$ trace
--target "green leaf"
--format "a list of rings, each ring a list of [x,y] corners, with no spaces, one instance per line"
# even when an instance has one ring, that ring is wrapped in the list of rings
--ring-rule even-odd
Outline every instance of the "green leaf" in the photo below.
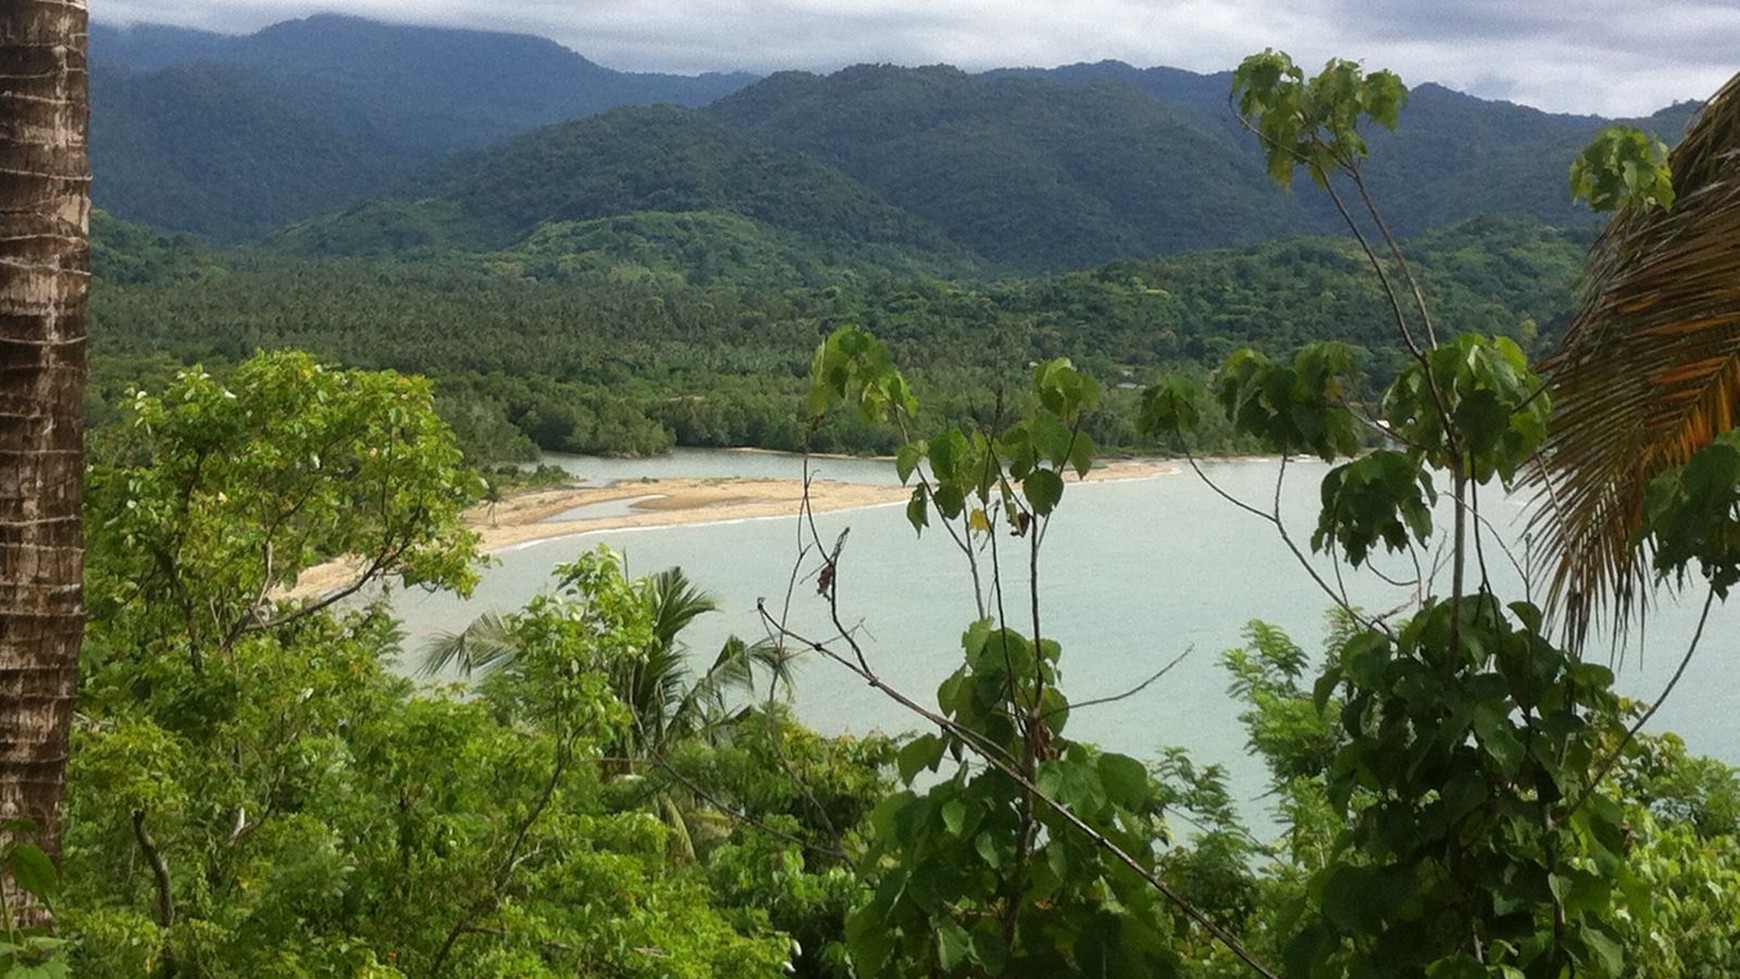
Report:
[[[1098,773],[1107,795],[1115,803],[1131,811],[1138,811],[1152,800],[1153,792],[1152,782],[1147,769],[1140,761],[1124,755],[1109,752],[1101,755],[1098,761]]]
[[[1482,704],[1474,713],[1473,727],[1482,747],[1500,766],[1507,775],[1516,774],[1527,750],[1513,729],[1507,717],[1503,716],[1504,706],[1494,706]]]
[[[928,490],[923,484],[914,489],[906,508],[906,515],[909,522],[917,533],[922,534],[923,529],[928,526],[928,509],[929,499]]]
[[[1038,413],[1027,422],[1026,431],[1031,444],[1040,457],[1054,466],[1060,465],[1066,461],[1071,450],[1072,431],[1050,413]]]
[[[953,482],[963,476],[958,470],[968,451],[968,440],[962,432],[956,429],[951,429],[934,438],[929,444],[929,454],[932,470],[938,480],[944,482]]]
[[[1585,925],[1580,931],[1580,936],[1588,954],[1584,956],[1585,964],[1594,975],[1601,977],[1617,977],[1623,975],[1625,958],[1623,949],[1616,941],[1593,926]]]
[[[1152,438],[1164,435],[1186,435],[1196,433],[1200,424],[1200,406],[1207,398],[1200,384],[1190,377],[1172,376],[1155,385],[1150,386],[1143,391],[1139,419],[1139,431],[1146,437]]]
[[[967,804],[958,797],[945,802],[940,813],[946,830],[952,835],[959,837],[965,825],[969,810]]]
[[[44,901],[51,901],[58,892],[60,880],[58,872],[51,861],[41,849],[31,843],[18,843],[11,850],[8,859],[12,876],[19,887]]]
[[[1003,854],[996,836],[990,833],[981,833],[974,838],[974,848],[982,860],[994,870],[1002,866],[1003,860]]]
[[[1573,196],[1586,201],[1593,210],[1608,211],[1629,207],[1671,207],[1676,197],[1666,145],[1639,129],[1627,126],[1609,126],[1601,131],[1572,163],[1570,170],[1570,185]]]
[[[974,959],[973,943],[968,933],[957,924],[948,920],[937,927],[937,944],[939,963],[945,972],[954,972],[963,964]]]
[[[1055,507],[1060,500],[1064,487],[1062,479],[1056,472],[1049,469],[1036,469],[1023,482],[1023,493],[1035,513],[1041,516],[1048,515]]]
[[[929,450],[927,444],[923,439],[905,443],[898,449],[896,459],[897,472],[902,484],[907,483],[920,462]]]
[[[1096,443],[1092,436],[1084,432],[1077,432],[1070,451],[1069,460],[1078,477],[1085,477],[1092,467],[1097,448]]]
[[[935,734],[924,734],[916,737],[901,747],[897,754],[897,767],[903,782],[910,784],[920,770],[934,770],[940,762],[946,749],[946,740]]]
[[[1466,955],[1457,955],[1450,958],[1440,960],[1429,967],[1426,973],[1428,979],[1490,979],[1488,968],[1478,960]]]
[[[1059,758],[1043,762],[1038,767],[1036,781],[1040,788],[1055,799],[1085,818],[1090,817],[1099,812],[1107,803],[1107,793],[1095,768],[1079,755],[1080,747],[1076,751]]]

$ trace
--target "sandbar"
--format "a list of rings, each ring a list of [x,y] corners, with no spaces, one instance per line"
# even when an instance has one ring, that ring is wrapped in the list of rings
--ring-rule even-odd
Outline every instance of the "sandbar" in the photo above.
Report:
[[[481,550],[491,553],[528,543],[600,531],[797,515],[804,497],[801,480],[778,478],[711,477],[626,480],[607,486],[563,486],[517,493],[493,504],[478,504],[464,514],[465,525],[479,534]],[[910,497],[911,487],[815,480],[810,483],[809,504],[812,512],[830,512],[901,503]],[[341,558],[306,570],[293,587],[273,596],[278,599],[293,600],[327,594],[354,582],[360,569],[357,561]],[[1086,477],[1087,482],[1139,479],[1175,473],[1178,468],[1168,460],[1140,458],[1101,461]],[[625,511],[583,519],[553,520],[575,509],[621,500],[632,500]]]

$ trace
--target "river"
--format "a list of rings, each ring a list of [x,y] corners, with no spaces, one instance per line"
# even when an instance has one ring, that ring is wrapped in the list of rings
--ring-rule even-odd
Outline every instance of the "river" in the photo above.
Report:
[[[1045,539],[1040,569],[1042,629],[1063,644],[1063,687],[1074,702],[1123,693],[1181,654],[1186,658],[1156,683],[1128,698],[1079,710],[1070,719],[1067,734],[1143,758],[1157,758],[1166,746],[1184,746],[1199,764],[1223,764],[1238,798],[1259,806],[1266,773],[1249,755],[1219,653],[1240,643],[1245,624],[1256,618],[1282,627],[1307,651],[1319,650],[1330,603],[1267,523],[1236,508],[1187,471],[1141,479],[1069,486]],[[644,575],[675,564],[720,600],[721,612],[703,616],[683,635],[693,650],[709,655],[730,633],[753,639],[765,635],[756,600],[783,606],[801,541],[810,537],[793,517],[593,533],[524,545],[500,554],[470,601],[410,590],[394,598],[413,652],[433,633],[458,630],[482,611],[515,609],[549,583],[552,567],[602,543],[625,553],[631,573]],[[842,616],[859,634],[873,669],[921,702],[933,704],[935,688],[959,663],[959,635],[976,616],[966,562],[945,534],[934,529],[917,538],[897,505],[818,515],[815,533],[829,546],[848,527],[837,584]],[[1680,733],[1693,751],[1740,764],[1740,730],[1730,678],[1736,622],[1733,610],[1717,607],[1686,677],[1650,727]],[[795,703],[799,718],[824,733],[914,730],[915,720],[836,664],[814,656],[799,667]],[[685,476],[799,476],[802,460],[775,454],[689,450],[654,460],[550,459],[591,482]],[[1621,692],[1653,700],[1678,664],[1696,620],[1696,602],[1663,603],[1617,663]],[[1227,492],[1267,510],[1276,496],[1277,460],[1241,460],[1205,464],[1205,471]],[[1295,540],[1304,545],[1314,524],[1321,463],[1289,463],[1279,500]],[[812,578],[791,589],[791,628],[806,635],[830,635],[828,612]],[[820,477],[859,482],[898,483],[888,461],[819,459],[811,465]],[[1405,594],[1370,575],[1348,572],[1344,584],[1354,604],[1373,609],[1392,608]],[[1501,595],[1520,598],[1521,579],[1489,539],[1487,567]],[[1502,533],[1515,538],[1522,504],[1503,499],[1487,513]],[[1025,556],[1004,571],[1008,601],[1025,609]],[[1392,559],[1379,564],[1398,576],[1404,566]],[[1023,632],[1029,617],[1010,609]],[[1316,563],[1332,582],[1332,565]]]

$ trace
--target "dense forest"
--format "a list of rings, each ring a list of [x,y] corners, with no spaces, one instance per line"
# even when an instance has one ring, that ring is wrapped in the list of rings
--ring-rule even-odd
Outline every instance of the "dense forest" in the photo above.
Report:
[[[1740,973],[1740,771],[1644,728],[1655,708],[1620,697],[1579,626],[1656,578],[1707,590],[1704,616],[1740,578],[1740,442],[1688,388],[1724,383],[1735,316],[1708,298],[1736,276],[1720,208],[1740,182],[1740,89],[1718,94],[1671,153],[1693,109],[1665,110],[1640,131],[1484,102],[1337,60],[1313,76],[1270,51],[1222,77],[1107,64],[971,75],[946,67],[686,78],[615,74],[550,43],[317,17],[240,38],[150,29],[95,34],[98,203],[92,218],[84,640],[58,862],[9,824],[0,840],[0,977],[622,979],[1124,976],[1295,979],[1702,979]],[[528,602],[412,649],[381,588],[473,593],[485,563],[475,506],[501,494],[489,476],[550,450],[639,456],[679,445],[886,454],[907,489],[906,520],[958,551],[973,605],[961,609],[957,669],[934,691],[895,691],[874,671],[840,602],[856,551],[802,519],[788,598],[826,610],[834,631],[808,636],[767,603],[760,634],[693,649],[689,627],[716,603],[677,567],[637,577],[607,548],[576,555]],[[1175,751],[1143,760],[1077,740],[1065,651],[1043,593],[1050,520],[1108,453],[1261,453],[1328,463],[1317,525],[1288,532],[1279,513],[1240,503],[1298,558],[1297,587],[1319,591],[1333,626],[1317,651],[1258,621],[1220,658],[1229,699],[1269,777],[1265,828],[1217,768]],[[1536,530],[1562,572],[1540,595],[1500,595],[1485,565],[1504,549],[1481,507],[1564,470],[1571,493]],[[798,723],[788,702],[798,663],[818,660],[903,705],[914,727],[897,736],[824,737]],[[1383,553],[1415,567],[1405,608],[1361,609],[1342,585]],[[1366,190],[1397,216],[1369,206],[1332,234],[1330,195]],[[1578,370],[1648,362],[1621,399]],[[1618,453],[1636,498],[1603,496],[1604,453]],[[311,595],[297,582],[332,560],[349,561],[343,584]],[[1608,226],[1567,204],[1566,168],[1582,199],[1616,215]],[[561,81],[503,113],[530,76]],[[419,60],[457,63],[437,86]]]
[[[964,419],[1020,380],[1031,360],[1067,356],[1121,386],[1089,423],[1103,446],[1137,450],[1134,389],[1170,366],[1211,364],[1248,345],[1279,356],[1312,339],[1338,338],[1360,347],[1378,378],[1394,373],[1399,349],[1382,332],[1383,297],[1349,241],[1309,238],[1186,254],[1049,277],[957,282],[905,270],[918,263],[910,252],[889,250],[889,264],[877,267],[875,241],[832,248],[809,236],[720,212],[644,213],[588,221],[548,220],[514,247],[479,253],[441,247],[443,214],[432,205],[420,212],[356,210],[341,246],[332,227],[291,227],[265,250],[221,251],[107,218],[97,221],[93,329],[97,399],[111,405],[144,369],[161,376],[164,358],[220,371],[262,348],[298,348],[349,365],[428,374],[437,380],[438,401],[474,460],[520,459],[533,447],[622,455],[659,452],[674,444],[800,449],[807,435],[799,410],[811,348],[840,324],[869,326],[911,364],[916,386],[939,400],[938,418]],[[1543,351],[1566,320],[1587,235],[1520,220],[1479,219],[1410,241],[1410,252],[1435,293],[1446,327],[1513,337],[1530,349]],[[814,435],[811,446],[826,451],[889,452],[895,431],[842,418]],[[416,218],[426,219],[427,237],[399,233]],[[375,213],[382,219],[372,232],[357,230]]]

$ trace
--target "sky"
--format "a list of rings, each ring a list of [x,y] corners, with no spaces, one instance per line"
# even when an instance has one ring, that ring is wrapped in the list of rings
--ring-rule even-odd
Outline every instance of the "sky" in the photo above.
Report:
[[[335,12],[405,23],[533,33],[552,38],[600,64],[622,70],[683,72],[796,68],[824,72],[856,63],[953,64],[968,70],[1117,59],[1142,67],[1164,65],[1200,71],[1231,69],[1244,55],[1270,47],[1286,50],[1302,63],[1315,65],[1334,55],[1397,71],[1410,85],[1432,80],[1485,98],[1509,100],[1551,111],[1621,116],[1645,115],[1673,102],[1709,96],[1740,68],[1740,0],[468,0],[89,0],[93,19],[115,25],[149,21],[239,34],[314,12]]]

